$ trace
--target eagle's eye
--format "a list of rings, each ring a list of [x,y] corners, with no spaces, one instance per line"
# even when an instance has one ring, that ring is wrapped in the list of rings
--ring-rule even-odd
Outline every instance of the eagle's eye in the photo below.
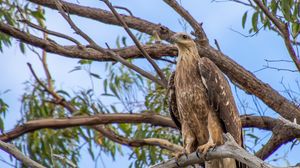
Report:
[[[183,35],[182,38],[186,40],[187,38],[188,40],[188,36],[187,35]]]

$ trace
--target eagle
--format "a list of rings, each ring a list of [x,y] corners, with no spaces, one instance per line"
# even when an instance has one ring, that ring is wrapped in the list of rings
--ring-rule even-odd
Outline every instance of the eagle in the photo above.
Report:
[[[243,146],[241,121],[228,81],[218,67],[209,59],[198,54],[197,46],[193,39],[186,33],[177,33],[170,38],[174,42],[178,49],[178,55],[176,69],[170,77],[168,85],[169,108],[171,117],[182,134],[184,150],[176,154],[175,155],[177,159],[183,154],[188,154],[197,151],[205,154],[211,148],[215,146],[224,144],[223,133],[229,132],[234,138],[237,143],[242,146]],[[222,159],[217,159],[205,162],[205,168],[238,168],[246,166],[230,158],[226,158]]]

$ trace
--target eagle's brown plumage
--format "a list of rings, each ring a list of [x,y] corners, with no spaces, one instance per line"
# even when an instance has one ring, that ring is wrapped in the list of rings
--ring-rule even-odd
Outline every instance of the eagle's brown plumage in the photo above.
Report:
[[[179,51],[177,64],[176,67],[176,72],[171,75],[169,82],[169,103],[171,116],[177,126],[181,131],[183,138],[185,152],[190,153],[196,151],[197,149],[205,153],[207,149],[216,145],[220,145],[224,143],[222,135],[225,132],[229,132],[234,138],[239,145],[242,145],[242,129],[238,111],[233,98],[230,87],[224,75],[212,61],[207,58],[199,56],[196,45],[190,36],[184,33],[177,33],[172,37]],[[236,164],[233,159],[226,158],[224,159],[217,159],[205,163],[205,168],[223,168],[228,167],[232,168],[241,166],[240,164]]]

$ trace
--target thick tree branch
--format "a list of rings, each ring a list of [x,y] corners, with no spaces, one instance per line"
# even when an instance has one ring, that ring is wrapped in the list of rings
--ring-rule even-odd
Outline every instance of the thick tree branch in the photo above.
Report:
[[[89,7],[63,1],[61,1],[63,5],[68,11],[68,13],[88,18],[102,22],[108,24],[116,25],[121,26],[121,24],[111,12],[97,8]],[[144,32],[148,34],[153,35],[155,32],[158,33],[159,37],[163,39],[166,39],[173,35],[174,33],[166,27],[158,24],[155,24],[137,17],[129,16],[120,14],[129,27],[139,31]],[[45,0],[28,0],[28,1],[47,7],[58,10],[54,2],[53,1]]]
[[[246,164],[250,167],[257,168],[276,168],[249,153],[237,144],[229,133],[227,133],[224,137],[226,140],[225,144],[217,147],[211,151],[210,151],[205,155],[204,155],[197,153],[193,153],[188,155],[188,157],[183,156],[179,158],[179,161],[174,158],[164,162],[158,164],[153,166],[150,167],[152,168],[176,168],[179,164],[181,168],[182,167],[190,165],[199,163],[203,163],[205,160],[209,160],[223,158],[233,158],[241,162]]]
[[[10,141],[23,135],[26,133],[35,131],[41,129],[45,128],[54,129],[59,129],[78,126],[93,126],[93,128],[99,131],[102,131],[101,126],[95,126],[101,124],[124,123],[146,123],[158,126],[177,128],[173,122],[170,118],[150,113],[134,114],[126,114],[118,113],[116,114],[102,114],[91,116],[86,116],[74,117],[55,119],[42,119],[29,121],[4,134],[0,135],[0,140],[5,141]],[[261,158],[266,158],[272,154],[277,149],[283,144],[289,142],[295,138],[300,137],[300,130],[298,130],[293,127],[285,126],[283,122],[277,119],[269,118],[271,117],[252,116],[244,115],[246,116],[241,116],[243,127],[252,127],[259,128],[267,130],[272,131],[276,138],[271,138],[267,144],[259,151],[257,152],[257,156]],[[142,143],[150,145],[151,143],[155,145],[155,142],[140,141],[136,141],[138,143]],[[123,144],[130,145],[129,141],[119,141]],[[111,139],[117,142],[115,137]],[[133,143],[135,141],[130,141]]]
[[[77,46],[62,46],[52,41],[46,40],[43,39],[19,30],[9,25],[0,22],[0,31],[5,33],[13,37],[33,46],[38,47],[47,51],[48,52],[58,54],[67,57],[71,58],[86,59],[100,61],[114,61],[114,59],[108,55],[97,51],[91,48],[84,48],[84,50]],[[144,45],[143,48],[153,57],[157,59],[163,56],[177,56],[177,50],[175,46],[168,45],[164,44],[153,44],[151,45]],[[139,50],[136,46],[129,46],[131,47],[126,47],[118,49],[112,49],[112,51],[121,56],[125,59],[134,58],[143,58]]]
[[[87,116],[73,117],[57,119],[42,119],[29,121],[4,134],[0,135],[0,140],[7,142],[12,140],[26,133],[45,128],[56,129],[72,127],[79,126],[87,126],[103,124],[122,123],[148,123],[157,126],[176,128],[175,124],[173,122],[170,118],[152,114],[153,113],[135,114],[123,114],[102,114],[91,116]]]
[[[6,143],[0,140],[0,149],[1,149],[9,154],[14,156],[17,160],[21,162],[25,165],[32,168],[47,168],[42,165],[38,163],[26,156],[21,152],[13,145],[8,143]]]

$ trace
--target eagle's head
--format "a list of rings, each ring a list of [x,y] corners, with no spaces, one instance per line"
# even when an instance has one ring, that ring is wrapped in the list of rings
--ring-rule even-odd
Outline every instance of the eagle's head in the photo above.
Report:
[[[172,43],[175,43],[178,48],[181,49],[193,47],[196,47],[196,45],[192,38],[186,33],[180,32],[182,33],[177,33],[170,38],[172,39],[170,39]]]

